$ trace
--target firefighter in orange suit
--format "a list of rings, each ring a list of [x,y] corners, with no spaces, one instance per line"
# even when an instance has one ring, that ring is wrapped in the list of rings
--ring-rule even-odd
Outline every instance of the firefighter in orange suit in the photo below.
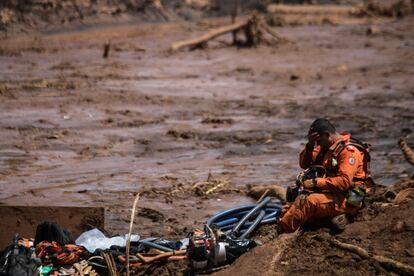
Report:
[[[357,140],[352,140],[349,133],[338,133],[333,125],[326,119],[316,119],[311,126],[308,135],[308,142],[301,153],[299,162],[302,169],[307,169],[312,166],[322,166],[326,171],[326,178],[319,177],[302,181],[302,187],[306,192],[299,194],[296,198],[293,203],[286,205],[279,221],[279,229],[285,232],[292,232],[299,228],[301,225],[321,219],[332,218],[342,215],[354,216],[362,207],[363,202],[355,199],[355,195],[360,196],[359,199],[363,198],[364,193],[369,192],[372,185],[368,172],[369,168],[369,154],[365,146]]]

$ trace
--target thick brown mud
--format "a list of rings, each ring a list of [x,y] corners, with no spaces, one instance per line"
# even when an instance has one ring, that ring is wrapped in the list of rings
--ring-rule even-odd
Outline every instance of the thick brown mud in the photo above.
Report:
[[[113,234],[127,232],[133,194],[144,191],[135,230],[143,236],[183,237],[192,226],[201,226],[214,212],[251,201],[239,191],[205,197],[182,194],[172,197],[147,192],[152,189],[187,186],[207,179],[209,172],[217,179],[228,179],[234,188],[243,189],[248,184],[290,184],[298,172],[297,156],[304,144],[308,126],[316,117],[329,117],[338,128],[372,144],[372,172],[377,182],[386,186],[413,173],[400,153],[397,143],[399,137],[413,131],[414,80],[412,16],[401,20],[355,24],[284,27],[274,29],[294,42],[273,47],[261,46],[253,49],[226,47],[221,43],[211,43],[203,50],[170,53],[166,50],[173,42],[203,33],[210,26],[216,26],[221,19],[198,22],[155,24],[134,24],[49,34],[25,35],[2,38],[0,50],[0,202],[7,205],[106,206],[106,229]],[[111,39],[111,51],[108,59],[102,59],[103,44]],[[367,35],[367,31],[373,24],[381,31]]]

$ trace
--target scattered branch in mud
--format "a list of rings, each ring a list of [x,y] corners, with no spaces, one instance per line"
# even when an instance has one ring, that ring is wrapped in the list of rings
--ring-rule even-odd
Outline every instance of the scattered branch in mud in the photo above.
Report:
[[[106,41],[108,42],[104,43],[103,56],[103,58],[108,58],[110,49],[110,41]]]
[[[152,196],[157,195],[157,196],[161,195],[165,196],[167,202],[172,202],[174,198],[178,198],[187,196],[191,195],[208,198],[219,194],[230,193],[243,193],[244,191],[233,186],[230,180],[225,178],[219,179],[215,179],[210,173],[206,181],[202,181],[191,184],[173,183],[170,187],[160,188],[156,188],[146,189],[145,191],[141,191],[141,195]]]
[[[403,138],[402,137],[399,141],[399,146],[402,151],[404,156],[408,163],[409,163],[414,166],[414,152],[408,145],[405,139]]]
[[[213,193],[214,192],[216,193],[225,189],[231,184],[229,180],[223,179],[214,180],[211,175],[210,173],[207,181],[199,182],[195,183],[191,188],[191,190],[195,192],[198,195],[208,195]]]
[[[277,34],[268,27],[258,15],[254,14],[246,20],[239,22],[226,26],[215,29],[204,35],[200,37],[193,39],[177,42],[172,45],[170,49],[173,52],[186,47],[193,49],[197,48],[204,47],[208,41],[225,34],[238,32],[243,31],[245,35],[245,40],[236,42],[241,46],[252,47],[256,46],[262,43],[272,45],[282,42],[292,42],[287,39]],[[272,40],[264,36],[267,32],[272,38]]]
[[[358,246],[346,243],[341,242],[335,239],[330,237],[319,235],[318,238],[329,241],[328,242],[332,245],[336,247],[356,254],[365,259],[375,261],[377,262],[387,269],[404,275],[414,275],[414,267],[391,259],[390,258],[378,255],[373,255],[369,254],[366,250]]]

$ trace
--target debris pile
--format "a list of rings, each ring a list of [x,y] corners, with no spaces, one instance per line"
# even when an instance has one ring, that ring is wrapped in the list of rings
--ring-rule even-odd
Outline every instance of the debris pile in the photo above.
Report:
[[[183,271],[186,267],[190,271],[213,271],[224,267],[233,262],[240,256],[256,246],[256,242],[248,239],[258,226],[275,222],[281,210],[280,202],[271,202],[269,196],[256,204],[234,208],[217,214],[208,220],[203,230],[196,229],[189,233],[189,237],[178,241],[173,241],[155,237],[140,239],[140,235],[132,235],[132,231],[137,203],[139,199],[139,193],[135,198],[132,210],[129,233],[124,236],[117,236],[110,238],[96,228],[82,233],[75,241],[69,231],[61,228],[57,223],[43,222],[37,227],[35,239],[25,239],[16,234],[12,244],[5,249],[0,255],[0,275],[92,275],[130,275],[147,274],[147,270],[162,263],[190,259],[183,266]]]

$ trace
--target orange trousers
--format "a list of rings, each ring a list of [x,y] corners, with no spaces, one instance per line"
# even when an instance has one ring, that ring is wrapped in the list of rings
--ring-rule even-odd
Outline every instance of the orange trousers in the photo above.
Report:
[[[332,194],[319,193],[312,193],[309,195],[299,195],[284,214],[283,213],[279,222],[283,228],[285,232],[289,233],[295,231],[301,226],[314,220],[328,218],[332,218],[338,215],[345,213],[345,210],[340,210],[343,208],[336,208],[335,205],[334,198]]]

